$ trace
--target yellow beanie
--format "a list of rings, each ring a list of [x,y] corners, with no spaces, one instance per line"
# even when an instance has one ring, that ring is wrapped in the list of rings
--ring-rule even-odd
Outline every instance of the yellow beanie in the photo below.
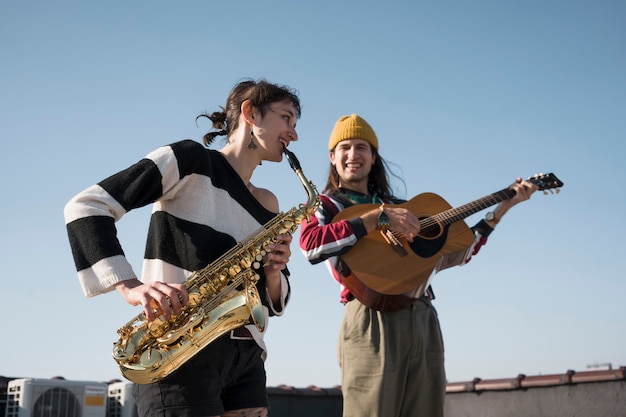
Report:
[[[372,127],[361,117],[356,114],[351,114],[353,115],[340,117],[336,123],[330,136],[329,143],[329,150],[333,150],[339,142],[349,139],[361,139],[367,141],[374,149],[378,150],[378,139]]]

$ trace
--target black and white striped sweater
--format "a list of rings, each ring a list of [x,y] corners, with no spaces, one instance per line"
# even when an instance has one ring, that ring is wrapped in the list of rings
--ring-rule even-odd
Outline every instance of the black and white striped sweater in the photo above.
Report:
[[[192,140],[184,140],[157,149],[132,166],[80,192],[67,203],[64,211],[66,225],[80,283],[86,296],[90,297],[111,291],[118,282],[137,277],[125,256],[117,237],[115,223],[128,211],[153,203],[153,209],[148,233],[141,280],[145,282],[160,281],[181,283],[194,271],[207,265],[277,215],[263,207],[252,195],[236,172],[219,152],[211,150]],[[281,315],[289,297],[289,285],[286,273],[282,275],[282,310],[272,310],[262,278],[258,285],[266,315]]]

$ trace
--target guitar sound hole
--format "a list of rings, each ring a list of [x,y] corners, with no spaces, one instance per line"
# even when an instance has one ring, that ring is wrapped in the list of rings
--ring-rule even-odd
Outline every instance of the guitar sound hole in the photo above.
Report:
[[[421,227],[418,235],[426,239],[433,239],[438,237],[442,232],[440,224],[430,218],[420,218]]]
[[[409,246],[415,254],[423,258],[428,258],[438,253],[443,247],[447,238],[447,228],[442,231],[440,227],[437,224],[436,227],[428,228],[427,231],[421,230],[419,236],[409,243]]]

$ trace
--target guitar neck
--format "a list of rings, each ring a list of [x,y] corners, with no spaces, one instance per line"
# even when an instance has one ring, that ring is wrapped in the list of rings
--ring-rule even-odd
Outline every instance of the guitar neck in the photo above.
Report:
[[[433,216],[438,222],[445,226],[463,219],[471,215],[515,196],[515,191],[507,188],[458,207],[440,213]],[[428,221],[428,219],[423,219],[422,221]]]

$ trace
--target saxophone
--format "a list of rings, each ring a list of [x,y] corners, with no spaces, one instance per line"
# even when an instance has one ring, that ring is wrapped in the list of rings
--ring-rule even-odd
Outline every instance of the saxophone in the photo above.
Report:
[[[166,320],[159,317],[149,323],[142,312],[117,331],[119,338],[114,344],[112,355],[124,377],[133,382],[143,384],[159,381],[176,370],[214,340],[233,329],[252,323],[262,332],[266,326],[261,302],[256,286],[260,276],[258,271],[262,268],[267,245],[278,241],[277,236],[281,234],[293,235],[301,222],[311,214],[319,204],[319,195],[314,184],[305,178],[296,155],[284,148],[284,154],[305,188],[308,196],[307,202],[278,215],[206,267],[192,273],[185,283],[185,287],[189,294],[189,304],[183,307],[181,313]]]

